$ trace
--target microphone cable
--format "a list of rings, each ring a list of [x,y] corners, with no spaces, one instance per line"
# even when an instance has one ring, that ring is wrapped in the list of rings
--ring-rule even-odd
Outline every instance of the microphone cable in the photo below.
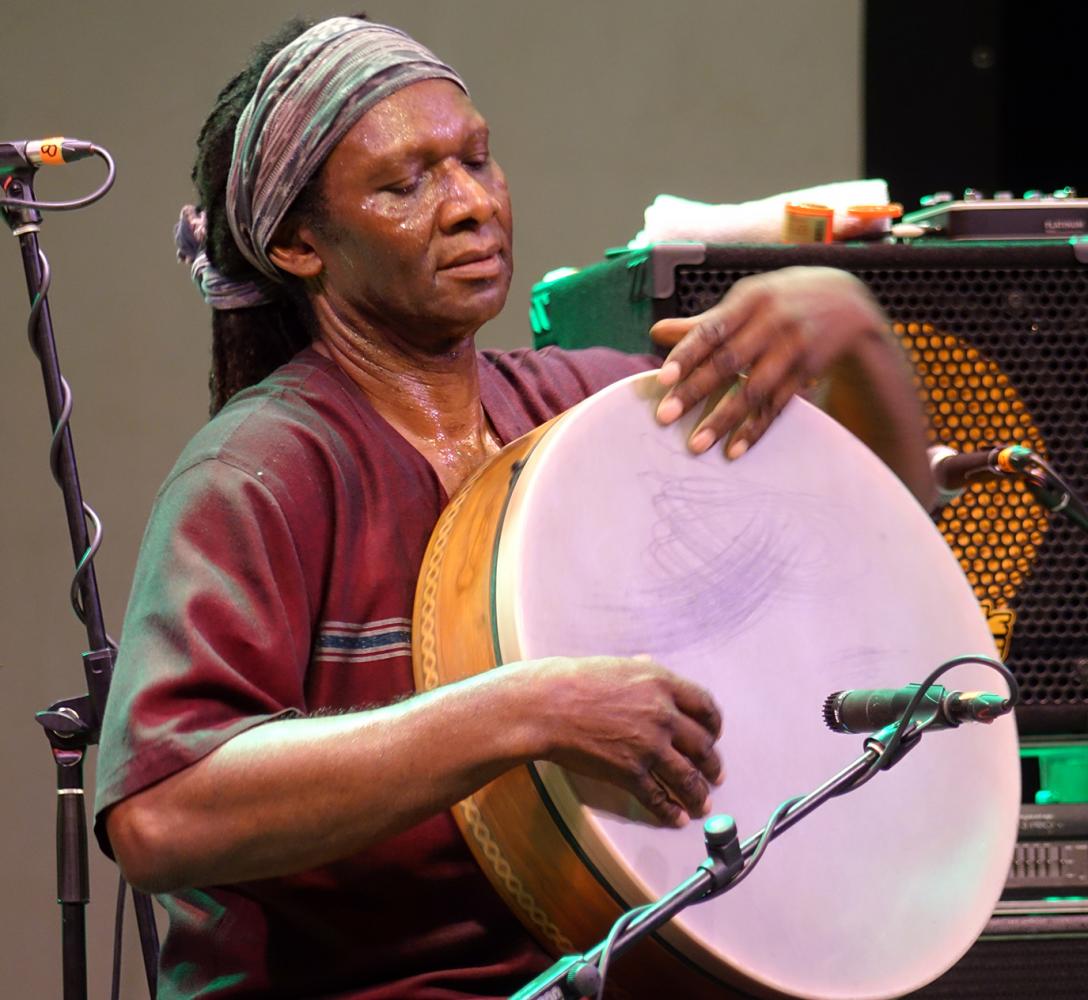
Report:
[[[18,173],[9,173],[0,185],[0,210],[10,206],[15,206],[46,211],[69,211],[86,207],[100,200],[111,190],[116,177],[116,168],[113,158],[105,148],[89,143],[87,153],[103,159],[107,166],[107,176],[98,188],[89,194],[78,199],[63,201],[43,201],[12,196],[7,193],[9,184]]]
[[[919,736],[929,727],[926,723],[915,727],[912,720],[926,694],[937,679],[955,667],[972,663],[988,667],[1001,675],[1009,688],[1004,715],[1019,702],[1019,685],[1014,675],[1005,664],[996,658],[981,654],[964,654],[947,660],[932,671],[918,687],[911,698],[898,721],[893,724],[895,728],[883,751],[873,762],[865,773],[844,791],[855,789],[865,783],[881,770],[888,768],[895,762],[897,751],[905,738]]]

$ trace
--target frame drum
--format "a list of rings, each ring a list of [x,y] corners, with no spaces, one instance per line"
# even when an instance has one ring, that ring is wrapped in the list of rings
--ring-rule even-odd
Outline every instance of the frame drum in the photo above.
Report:
[[[653,416],[660,393],[654,372],[618,382],[503,450],[457,494],[437,526],[420,576],[413,627],[416,686],[423,691],[503,663],[542,657],[645,653],[713,691],[725,719],[721,745],[727,779],[713,791],[713,810],[734,816],[743,839],[758,830],[779,801],[814,788],[861,753],[863,737],[828,732],[821,707],[829,692],[851,688],[890,688],[921,680],[937,665],[964,652],[996,655],[990,632],[958,564],[924,510],[886,467],[843,428],[803,400],[794,399],[756,447],[733,463],[717,448],[696,457],[685,448],[696,414],[662,429]],[[762,995],[851,1000],[900,996],[938,977],[965,953],[988,921],[1005,881],[1017,833],[1019,782],[1017,734],[1011,714],[989,725],[929,733],[902,761],[858,790],[833,800],[774,841],[758,867],[736,890],[683,912],[648,943],[617,960],[610,977],[634,995],[727,996],[737,989]],[[601,938],[622,909],[648,902],[686,878],[706,856],[699,822],[677,830],[656,827],[627,794],[546,763],[515,769],[456,806],[453,812],[477,859],[504,899],[546,947],[557,953],[583,951]],[[1008,691],[995,671],[968,664],[940,679],[948,688]]]

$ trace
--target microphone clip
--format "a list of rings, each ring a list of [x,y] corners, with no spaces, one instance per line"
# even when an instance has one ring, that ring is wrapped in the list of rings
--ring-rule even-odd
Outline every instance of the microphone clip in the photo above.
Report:
[[[43,218],[41,213],[37,208],[23,202],[34,201],[32,180],[37,168],[32,165],[24,167],[16,167],[5,172],[0,183],[0,190],[3,196],[0,200],[0,213],[15,237],[19,237],[29,233],[36,233],[40,231]],[[11,203],[7,202],[7,198],[20,200]]]
[[[901,760],[912,749],[921,741],[924,727],[914,722],[908,723],[899,738],[895,739],[900,730],[901,722],[894,722],[875,732],[866,738],[863,744],[865,750],[875,753],[878,757],[871,770],[888,770]],[[867,780],[868,774],[861,779]]]

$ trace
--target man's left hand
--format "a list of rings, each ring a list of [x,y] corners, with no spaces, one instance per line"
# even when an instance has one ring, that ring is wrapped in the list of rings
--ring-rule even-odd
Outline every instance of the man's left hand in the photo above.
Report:
[[[825,372],[864,337],[881,336],[888,322],[863,282],[846,272],[824,267],[792,267],[743,278],[736,282],[720,302],[699,316],[660,320],[649,332],[656,345],[671,348],[658,377],[668,389],[657,410],[658,420],[667,425],[701,402],[709,407],[689,437],[689,448],[700,454],[724,438],[726,456],[737,459],[758,440],[793,395]]]

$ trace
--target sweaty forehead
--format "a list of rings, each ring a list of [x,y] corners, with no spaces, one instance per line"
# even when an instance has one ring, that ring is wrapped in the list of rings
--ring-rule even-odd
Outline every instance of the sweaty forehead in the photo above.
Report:
[[[424,152],[447,143],[458,143],[487,131],[486,121],[463,91],[449,80],[424,80],[402,88],[367,111],[349,131],[330,157],[335,158],[340,154],[363,155],[376,163]]]

